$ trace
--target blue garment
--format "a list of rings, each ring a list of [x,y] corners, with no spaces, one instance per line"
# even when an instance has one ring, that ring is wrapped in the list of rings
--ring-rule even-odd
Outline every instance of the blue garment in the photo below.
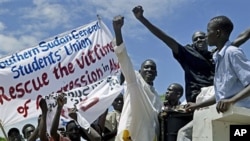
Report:
[[[215,62],[215,75],[214,80],[215,92],[216,102],[220,101],[222,99],[227,99],[232,97],[238,93],[246,87],[246,86],[250,84],[250,62],[246,57],[242,50],[241,49],[231,45],[232,44],[228,41],[225,45],[219,52],[217,51],[213,56],[213,58]],[[247,97],[235,103],[236,106],[245,107],[250,108],[250,97]]]

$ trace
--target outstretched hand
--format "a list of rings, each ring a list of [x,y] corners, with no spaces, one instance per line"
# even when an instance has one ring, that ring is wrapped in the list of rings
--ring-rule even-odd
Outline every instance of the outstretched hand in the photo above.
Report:
[[[132,11],[133,11],[134,15],[137,19],[139,19],[143,17],[143,13],[144,11],[142,7],[143,6],[138,6],[134,7]]]

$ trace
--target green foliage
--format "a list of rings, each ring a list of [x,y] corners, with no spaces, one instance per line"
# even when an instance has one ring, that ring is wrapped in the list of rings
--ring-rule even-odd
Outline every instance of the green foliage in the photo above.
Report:
[[[0,137],[0,141],[6,141],[6,139],[4,137]]]
[[[161,94],[163,95],[160,95],[160,98],[163,103],[165,99],[165,94]]]

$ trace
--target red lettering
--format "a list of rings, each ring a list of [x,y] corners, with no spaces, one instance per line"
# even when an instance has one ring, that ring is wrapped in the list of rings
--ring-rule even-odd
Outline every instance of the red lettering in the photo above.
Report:
[[[71,62],[66,66],[61,66],[61,63],[58,64],[58,67],[54,67],[53,72],[55,76],[56,80],[57,79],[64,77],[64,75],[68,76],[70,74],[74,73],[74,69],[75,71],[74,66]]]
[[[39,107],[40,101],[42,98],[42,96],[40,95],[38,95],[36,101],[36,109],[39,109],[40,105]]]
[[[39,77],[37,77],[37,80],[33,79],[32,78],[32,83],[35,90],[37,91],[42,87],[45,85],[49,85],[48,84],[49,81],[47,80],[48,76],[47,73],[43,73],[42,76],[42,83]],[[38,82],[38,86],[37,87],[36,82]]]
[[[31,101],[31,99],[27,100],[24,104],[24,106],[19,106],[17,109],[17,110],[19,114],[23,114],[23,117],[27,117],[28,113],[28,109],[29,109],[28,103],[32,102]]]
[[[24,85],[25,90],[27,93],[31,93],[32,91],[32,89],[30,89],[32,88],[28,89],[28,85],[30,82],[31,81],[27,81]]]
[[[12,85],[9,89],[9,94],[12,99],[15,99],[16,97],[15,93],[14,95],[15,91],[15,89]]]
[[[31,93],[33,89],[34,90],[37,91],[41,89],[43,87],[49,84],[48,76],[47,73],[43,73],[41,78],[38,77],[34,79],[26,81],[27,82],[22,83],[22,82],[17,84],[14,86],[10,86],[9,89],[9,94],[7,94],[11,97],[8,97],[5,93],[4,87],[0,87],[0,103],[3,104],[5,99],[5,101],[11,101],[12,99],[21,98],[26,94]]]
[[[9,101],[12,99],[8,97],[4,94],[4,88],[0,86],[0,92],[1,90],[0,97],[0,102],[2,106],[4,101],[4,100]]]
[[[22,88],[22,84],[24,83],[18,83],[16,86],[16,91],[21,93],[17,94],[17,97],[20,98],[24,96],[25,92],[26,91]]]

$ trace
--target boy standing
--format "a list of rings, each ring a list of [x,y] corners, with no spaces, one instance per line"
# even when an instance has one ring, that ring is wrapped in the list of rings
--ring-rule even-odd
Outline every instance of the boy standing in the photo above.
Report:
[[[191,111],[199,108],[208,106],[217,103],[216,109],[218,113],[227,111],[231,104],[235,104],[236,106],[250,108],[250,96],[249,98],[250,92],[250,61],[246,57],[241,49],[236,47],[232,46],[229,40],[230,35],[233,29],[233,24],[229,18],[225,16],[218,16],[213,18],[212,18],[208,24],[207,29],[207,41],[209,46],[216,46],[218,50],[214,53],[213,58],[216,64],[215,69],[214,85],[215,91],[215,96],[208,100],[198,104],[191,104],[187,106],[187,110]]]

